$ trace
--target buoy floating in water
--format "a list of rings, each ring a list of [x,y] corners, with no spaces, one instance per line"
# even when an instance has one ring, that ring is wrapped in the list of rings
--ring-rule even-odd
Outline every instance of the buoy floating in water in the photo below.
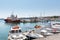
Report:
[[[36,25],[35,28],[38,29],[36,28],[41,28],[41,26]]]

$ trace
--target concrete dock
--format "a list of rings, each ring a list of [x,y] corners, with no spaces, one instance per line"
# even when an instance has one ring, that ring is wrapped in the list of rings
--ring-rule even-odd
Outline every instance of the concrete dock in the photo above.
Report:
[[[50,36],[47,36],[46,38],[42,37],[44,38],[33,39],[34,40],[60,40],[60,33],[56,34],[54,34]]]

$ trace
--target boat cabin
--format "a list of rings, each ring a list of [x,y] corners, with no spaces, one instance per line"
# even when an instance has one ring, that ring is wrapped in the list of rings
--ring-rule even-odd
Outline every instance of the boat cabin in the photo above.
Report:
[[[15,26],[12,28],[11,29],[10,33],[20,33],[21,32],[21,28],[19,26]]]

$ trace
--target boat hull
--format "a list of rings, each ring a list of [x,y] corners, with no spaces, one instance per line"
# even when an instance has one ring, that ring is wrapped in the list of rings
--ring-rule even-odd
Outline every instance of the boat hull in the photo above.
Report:
[[[4,21],[7,23],[20,23],[20,20],[16,20],[12,21],[12,20],[5,19]]]

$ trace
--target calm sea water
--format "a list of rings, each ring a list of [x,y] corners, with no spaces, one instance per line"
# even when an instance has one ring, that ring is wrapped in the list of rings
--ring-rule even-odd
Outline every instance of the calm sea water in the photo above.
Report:
[[[8,36],[8,33],[11,27],[17,24],[7,23],[6,24],[4,20],[0,20],[0,40],[7,40]],[[16,25],[19,25],[21,27],[23,32],[25,31],[32,30],[33,30],[35,25],[39,25],[43,27],[48,25],[48,23],[44,22],[46,23],[39,22],[35,22],[37,23],[21,23]]]

